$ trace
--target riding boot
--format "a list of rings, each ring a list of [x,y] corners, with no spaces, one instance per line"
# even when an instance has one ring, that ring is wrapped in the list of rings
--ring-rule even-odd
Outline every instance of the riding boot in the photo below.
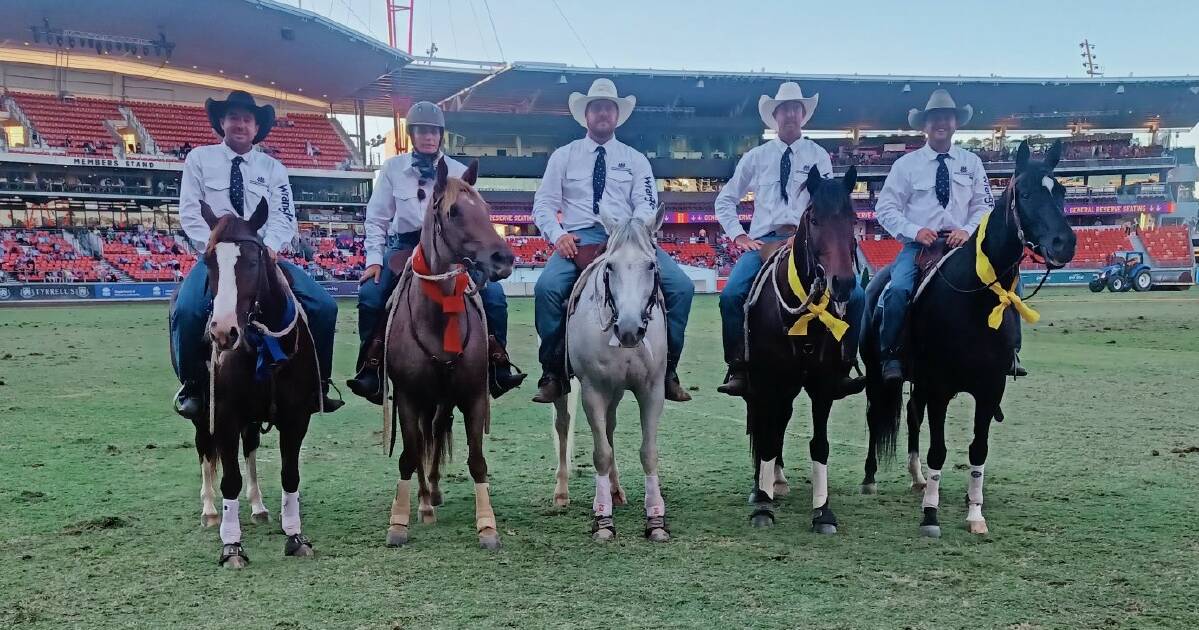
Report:
[[[182,384],[176,395],[174,402],[174,408],[177,414],[190,420],[197,420],[203,409],[203,397],[200,391],[200,384],[189,381]]]
[[[570,391],[568,380],[560,375],[548,371],[543,373],[542,377],[538,381],[538,391],[532,399],[533,402],[542,403],[553,403],[559,399]]]
[[[527,375],[511,363],[507,350],[497,339],[495,335],[490,335],[488,340],[489,346],[489,390],[492,397],[497,398],[522,384]]]
[[[730,362],[724,383],[717,388],[717,391],[726,395],[743,397],[748,394],[748,370],[745,362],[739,360]]]
[[[1022,366],[1018,355],[1014,355],[1012,364],[1007,375],[1014,377],[1024,377],[1028,375],[1027,369]]]
[[[669,367],[665,376],[665,399],[676,402],[686,402],[692,400],[692,396],[682,387],[675,368]]]
[[[382,368],[382,362],[384,358],[384,341],[382,335],[373,336],[360,351],[358,362],[358,371],[354,378],[347,381],[346,384],[353,393],[377,405],[383,405]]]
[[[333,399],[329,397],[329,389],[332,384],[331,380],[327,379],[322,382],[322,408],[324,413],[331,413],[336,411],[346,404],[340,397],[340,391],[338,399]]]
[[[843,363],[843,374],[834,382],[832,393],[835,401],[857,394],[864,390],[866,383],[865,376],[860,374],[856,377],[851,377],[850,374],[857,366],[856,361],[847,361]]]

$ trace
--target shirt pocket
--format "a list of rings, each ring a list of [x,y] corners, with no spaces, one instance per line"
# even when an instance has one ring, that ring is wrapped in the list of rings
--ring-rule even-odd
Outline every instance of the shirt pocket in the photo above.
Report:
[[[939,206],[939,203],[936,197],[936,174],[934,169],[932,172],[914,174],[911,181],[912,195],[912,201],[917,202],[922,202],[921,205],[934,203]]]
[[[423,219],[421,210],[420,187],[417,182],[406,178],[393,188],[393,196],[397,215],[408,216],[413,216],[419,219]]]
[[[218,192],[227,192],[230,187],[230,179],[228,175],[221,175],[219,174],[206,176],[203,180],[203,184],[205,189]]]
[[[255,179],[246,179],[244,182],[244,191],[248,210],[255,210],[260,200],[265,199],[269,199],[269,189],[265,181],[261,182]]]
[[[776,200],[781,201],[779,189],[779,181],[777,169],[772,174],[771,169],[766,169],[765,172],[760,173],[753,179],[753,184],[755,199],[772,200]]]
[[[964,207],[968,205],[971,199],[974,185],[974,177],[969,173],[963,173],[960,172],[951,174],[952,194],[954,201]]]
[[[632,173],[627,171],[609,169],[607,172],[604,194],[612,196],[617,199],[629,199],[631,195],[633,179]]]

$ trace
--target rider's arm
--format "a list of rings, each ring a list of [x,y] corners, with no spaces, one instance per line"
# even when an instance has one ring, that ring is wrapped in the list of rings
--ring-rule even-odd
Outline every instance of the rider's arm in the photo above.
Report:
[[[532,215],[533,221],[543,235],[550,243],[554,243],[566,233],[557,217],[557,213],[562,207],[562,187],[565,167],[568,160],[568,145],[555,150],[548,160],[545,173],[535,194]]]
[[[200,152],[192,152],[185,158],[182,174],[178,209],[180,224],[187,237],[202,246],[206,245],[210,231],[209,227],[203,218],[199,204],[203,194],[199,164]]]
[[[651,166],[644,154],[637,153],[632,161],[632,172],[633,176],[631,193],[632,209],[632,217],[641,219],[647,226],[653,226],[657,212],[658,200],[656,185]]]
[[[264,244],[273,251],[278,252],[290,247],[291,242],[298,232],[298,226],[295,216],[294,201],[286,167],[277,161],[271,171],[268,213],[263,240]]]
[[[980,159],[976,157],[977,162],[975,166],[972,196],[969,206],[969,212],[966,224],[963,228],[966,232],[973,234],[976,230],[986,212],[992,210],[994,205],[994,199],[989,183],[989,179]]]
[[[389,159],[378,172],[366,210],[364,247],[366,254],[366,266],[382,265],[389,226],[395,214],[395,201]]]
[[[737,165],[731,179],[727,181],[721,189],[715,201],[715,213],[718,220],[728,237],[734,239],[746,233],[738,218],[739,203],[748,190],[752,179],[752,168],[748,163],[752,161],[753,151],[742,156]]]
[[[918,233],[923,226],[918,225],[907,219],[904,213],[911,196],[911,188],[909,179],[898,161],[886,177],[883,187],[879,194],[875,205],[876,217],[879,223],[894,237],[903,236],[910,240],[915,240]]]

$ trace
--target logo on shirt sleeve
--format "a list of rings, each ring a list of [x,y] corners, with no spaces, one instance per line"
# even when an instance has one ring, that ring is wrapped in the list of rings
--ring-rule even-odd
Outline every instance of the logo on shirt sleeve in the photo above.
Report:
[[[287,184],[279,185],[280,199],[280,212],[290,220],[294,218],[293,212],[290,203],[290,188]]]

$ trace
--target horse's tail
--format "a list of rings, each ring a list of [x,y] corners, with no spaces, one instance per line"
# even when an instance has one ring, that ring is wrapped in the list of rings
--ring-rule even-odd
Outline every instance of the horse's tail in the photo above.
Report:
[[[434,414],[423,421],[426,425],[421,427],[422,440],[421,449],[424,465],[423,470],[426,475],[432,470],[435,462],[440,469],[452,453],[452,428],[453,420],[452,405],[443,404],[438,406]]]
[[[900,422],[903,398],[902,391],[902,383],[885,384],[881,376],[881,366],[867,365],[867,383],[866,387],[867,403],[866,413],[871,445],[874,449],[879,460],[891,461],[894,457]]]

